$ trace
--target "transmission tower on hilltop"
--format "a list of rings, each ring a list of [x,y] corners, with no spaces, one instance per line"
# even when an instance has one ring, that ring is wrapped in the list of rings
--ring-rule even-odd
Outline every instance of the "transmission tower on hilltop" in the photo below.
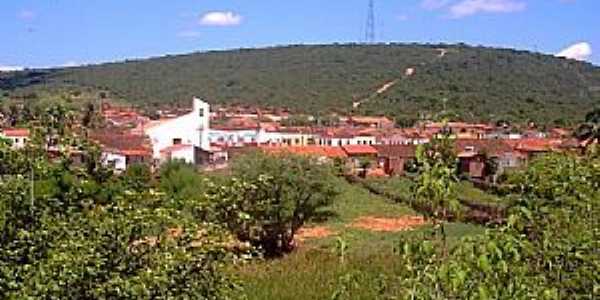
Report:
[[[367,15],[366,29],[365,36],[365,42],[368,43],[374,43],[375,41],[375,19],[374,4],[374,0],[369,0],[369,3]]]

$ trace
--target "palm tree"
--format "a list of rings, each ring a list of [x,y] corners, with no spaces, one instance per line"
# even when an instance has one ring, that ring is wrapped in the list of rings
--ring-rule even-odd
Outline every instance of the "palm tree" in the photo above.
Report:
[[[582,141],[582,145],[587,146],[591,144],[600,142],[600,108],[597,108],[586,115],[585,122],[579,126],[575,134],[578,139]]]

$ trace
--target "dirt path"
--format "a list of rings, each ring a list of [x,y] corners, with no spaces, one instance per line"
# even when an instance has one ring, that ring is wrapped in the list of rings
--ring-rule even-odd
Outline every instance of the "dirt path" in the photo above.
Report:
[[[333,231],[329,228],[324,226],[319,226],[317,227],[311,227],[301,228],[295,235],[295,240],[298,242],[302,242],[311,239],[316,239],[328,237],[337,234],[337,232]]]
[[[364,229],[376,232],[397,232],[411,230],[415,228],[426,224],[425,220],[421,217],[411,216],[404,216],[406,217],[394,218],[361,217],[357,219],[352,223],[347,226],[354,228]]]

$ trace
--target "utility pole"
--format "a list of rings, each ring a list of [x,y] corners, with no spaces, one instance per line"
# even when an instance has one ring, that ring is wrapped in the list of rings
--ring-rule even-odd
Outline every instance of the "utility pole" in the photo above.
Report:
[[[369,44],[370,44],[374,43],[376,38],[375,33],[375,19],[374,4],[374,0],[369,0],[369,3],[367,15],[367,19],[365,37],[365,42]]]

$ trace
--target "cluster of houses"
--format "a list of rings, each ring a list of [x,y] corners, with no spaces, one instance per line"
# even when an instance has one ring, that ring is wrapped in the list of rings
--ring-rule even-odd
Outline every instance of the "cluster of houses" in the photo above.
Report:
[[[208,169],[225,168],[230,158],[250,148],[274,154],[286,152],[342,161],[353,171],[368,176],[388,176],[405,174],[406,169],[415,158],[416,147],[429,141],[443,130],[450,130],[451,136],[455,139],[456,153],[460,161],[460,170],[474,178],[488,177],[491,171],[486,166],[491,158],[496,164],[494,172],[521,166],[533,156],[543,153],[579,147],[570,137],[570,132],[563,129],[556,129],[546,132],[531,130],[517,132],[506,126],[452,122],[445,124],[430,122],[424,122],[412,128],[397,128],[393,120],[383,117],[339,117],[339,123],[333,126],[284,126],[282,122],[291,116],[288,111],[262,113],[258,111],[216,109],[212,111],[207,102],[194,98],[191,110],[167,113],[157,120],[152,120],[131,109],[106,106],[101,110],[108,128],[90,133],[88,137],[102,146],[104,163],[118,170],[124,170],[132,164],[147,163],[156,166],[171,160],[180,160]],[[26,129],[5,129],[0,132],[0,137],[11,140],[14,147],[22,147],[27,141],[29,133]]]

